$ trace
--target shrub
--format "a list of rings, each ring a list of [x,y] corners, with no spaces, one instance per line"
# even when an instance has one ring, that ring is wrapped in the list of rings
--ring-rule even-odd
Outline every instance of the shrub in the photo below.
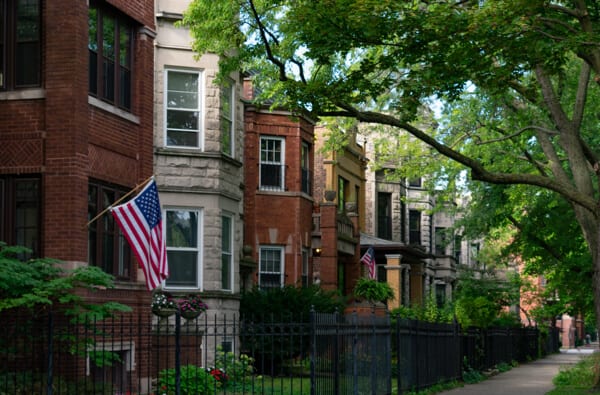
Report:
[[[217,383],[214,377],[208,372],[204,368],[193,365],[186,365],[180,367],[180,395],[212,395],[216,393]],[[162,369],[159,373],[157,392],[160,394],[175,395],[176,386],[175,382],[176,376],[176,369]]]
[[[242,354],[237,358],[233,352],[224,352],[220,346],[217,348],[217,353],[215,361],[215,368],[209,369],[209,371],[213,377],[230,389],[238,390],[243,392],[249,389],[246,387],[252,383],[252,376],[254,372],[254,359],[245,354]]]
[[[365,277],[360,277],[356,283],[353,292],[354,296],[358,299],[366,300],[372,303],[379,302],[385,303],[389,300],[394,300],[394,293],[390,285],[386,282],[380,282],[374,279],[370,279]]]

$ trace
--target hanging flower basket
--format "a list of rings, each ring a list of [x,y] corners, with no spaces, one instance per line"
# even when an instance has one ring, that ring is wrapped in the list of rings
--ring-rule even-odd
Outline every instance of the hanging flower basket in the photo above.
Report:
[[[207,310],[208,306],[203,302],[198,294],[190,294],[180,297],[176,298],[176,303],[182,317],[187,320],[191,320],[195,319]]]
[[[173,315],[177,312],[177,308],[153,308],[152,311],[155,315],[162,318],[166,318]]]
[[[202,313],[202,311],[181,311],[181,317],[182,317],[187,320],[193,320],[199,317]]]

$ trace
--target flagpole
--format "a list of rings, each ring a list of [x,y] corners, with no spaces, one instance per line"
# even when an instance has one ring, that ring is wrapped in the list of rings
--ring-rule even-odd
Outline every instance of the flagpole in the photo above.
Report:
[[[154,176],[155,175],[152,175],[141,183],[137,185],[127,193],[121,197],[112,204],[105,209],[88,222],[85,226],[86,228],[111,209],[115,205],[116,205],[148,183]]]

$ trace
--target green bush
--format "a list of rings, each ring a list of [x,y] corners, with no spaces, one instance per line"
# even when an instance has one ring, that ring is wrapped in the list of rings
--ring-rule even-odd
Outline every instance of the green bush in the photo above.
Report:
[[[252,388],[248,388],[252,385],[252,376],[255,370],[253,365],[254,363],[254,359],[246,354],[242,354],[237,358],[233,352],[224,352],[220,346],[217,348],[217,353],[215,361],[215,369],[223,373],[221,376],[226,388],[231,390],[244,392],[249,390]]]
[[[304,288],[287,286],[282,288],[266,290],[255,289],[242,295],[240,303],[241,327],[241,334],[240,338],[243,352],[253,355],[256,360],[256,367],[263,367],[259,373],[273,375],[282,373],[284,361],[293,358],[301,358],[308,353],[310,341],[308,327],[311,308],[314,308],[315,312],[330,313],[341,311],[344,305],[342,298],[335,291],[325,291],[315,286]],[[294,339],[293,344],[289,346],[290,338]]]
[[[217,382],[213,376],[203,368],[193,365],[186,365],[180,367],[180,395],[211,395],[215,394],[217,386]],[[159,372],[158,385],[157,391],[159,394],[174,395],[176,388],[176,369],[164,369]]]
[[[259,317],[273,317],[277,320],[293,318],[295,322],[308,322],[310,310],[314,307],[315,312],[331,313],[342,310],[344,305],[343,300],[336,291],[326,291],[316,286],[302,288],[290,286],[286,286],[281,288],[262,290],[255,288],[248,292],[243,293],[240,302],[240,313],[242,317],[251,318],[256,321],[262,319]]]
[[[386,282],[380,282],[374,279],[370,279],[365,277],[360,277],[356,283],[353,292],[354,296],[358,299],[366,300],[372,303],[379,302],[385,303],[389,300],[394,300],[394,293],[390,285]]]

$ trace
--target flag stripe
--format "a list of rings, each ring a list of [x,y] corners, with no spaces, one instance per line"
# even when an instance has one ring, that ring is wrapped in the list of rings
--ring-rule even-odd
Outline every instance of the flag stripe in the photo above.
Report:
[[[169,275],[163,225],[161,215],[157,189],[154,180],[151,180],[137,196],[128,202],[112,209],[112,214],[131,247],[145,276],[147,288],[151,290],[160,285]]]
[[[369,274],[369,278],[374,279],[375,279],[376,275],[375,270],[376,265],[375,262],[374,251],[372,247],[369,247],[365,253],[362,257],[360,261],[365,264],[368,268]]]

